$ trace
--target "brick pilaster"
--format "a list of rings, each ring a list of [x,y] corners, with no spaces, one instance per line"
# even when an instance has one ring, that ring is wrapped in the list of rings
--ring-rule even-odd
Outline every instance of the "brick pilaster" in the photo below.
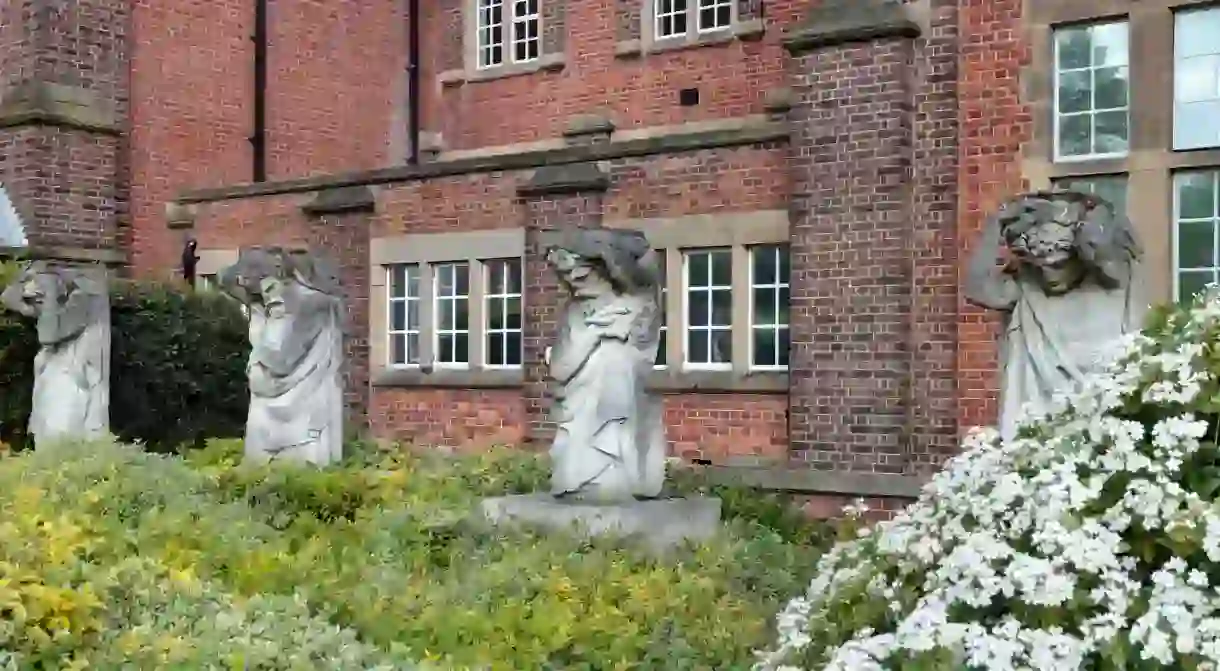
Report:
[[[118,261],[127,214],[128,172],[125,156],[126,121],[129,103],[128,78],[128,33],[131,3],[120,0],[12,0],[3,10],[0,46],[5,72],[0,79],[0,178],[24,221],[30,245],[69,260],[96,260],[78,257],[99,257],[98,251],[109,252],[106,260]]]
[[[906,471],[913,430],[912,383],[912,287],[914,268],[911,231],[914,49],[919,27],[906,17],[903,5],[885,0],[828,0],[813,9],[806,28],[789,36],[786,45],[793,56],[792,145],[793,214],[791,229],[792,269],[790,431],[794,458],[816,468],[899,473]]]
[[[567,227],[594,228],[601,226],[604,193],[608,187],[608,176],[592,163],[541,168],[518,191],[524,206],[526,236],[524,274],[524,299],[523,370],[527,422],[526,441],[542,446],[548,444],[555,433],[550,417],[550,400],[544,357],[546,348],[552,345],[557,329],[557,314],[563,299],[557,279],[545,260],[548,232]]]

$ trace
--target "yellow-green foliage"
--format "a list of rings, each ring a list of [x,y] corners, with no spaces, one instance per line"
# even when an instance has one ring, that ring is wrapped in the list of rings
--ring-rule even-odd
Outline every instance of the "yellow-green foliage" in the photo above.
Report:
[[[817,547],[789,541],[813,530],[756,504],[730,503],[731,521],[721,539],[659,559],[624,544],[489,530],[467,518],[481,496],[533,490],[545,480],[545,466],[535,457],[506,449],[474,457],[365,450],[345,466],[322,471],[301,467],[247,468],[239,466],[234,442],[218,442],[181,460],[106,443],[0,458],[0,668],[70,668],[291,669],[634,669],[727,671],[750,668],[753,650],[769,642],[768,626],[781,598],[807,582]]]

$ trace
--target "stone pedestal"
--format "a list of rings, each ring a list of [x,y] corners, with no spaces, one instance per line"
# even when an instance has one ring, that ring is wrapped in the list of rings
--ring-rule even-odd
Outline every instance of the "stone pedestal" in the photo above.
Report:
[[[561,501],[548,494],[534,494],[489,498],[480,503],[482,516],[493,525],[516,524],[561,532],[565,531],[586,536],[612,535],[637,537],[653,548],[663,549],[678,545],[687,540],[699,541],[713,536],[720,529],[721,501],[715,498],[701,497],[642,500],[619,504],[595,504]]]

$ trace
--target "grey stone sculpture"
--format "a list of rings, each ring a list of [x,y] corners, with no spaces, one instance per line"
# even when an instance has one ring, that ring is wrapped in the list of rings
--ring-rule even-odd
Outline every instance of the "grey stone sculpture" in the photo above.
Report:
[[[111,334],[109,294],[104,270],[53,266],[43,262],[35,262],[26,266],[0,298],[6,308],[35,319],[40,349],[34,361],[35,375],[29,431],[37,448],[65,440],[98,438],[109,434],[110,366]]]
[[[242,249],[237,262],[220,273],[217,282],[223,290],[247,307],[252,350],[247,368],[251,397],[245,442],[245,458],[258,462],[282,459],[326,465],[342,458],[343,423],[342,338],[343,306],[337,269],[328,259],[314,253],[271,247]]]
[[[659,340],[659,260],[641,232],[617,229],[568,229],[546,256],[569,295],[559,318],[559,335],[548,356],[549,375],[556,385],[554,414],[557,430],[551,452],[553,461],[552,494],[558,497],[603,502],[620,502],[659,496],[663,487],[666,444],[660,398],[645,389],[646,378],[652,371]]]
[[[1129,220],[1106,201],[1090,194],[1065,191],[1044,191],[1020,196],[1007,203],[986,224],[967,270],[966,297],[973,305],[1005,312],[1001,347],[1000,430],[1005,439],[1014,437],[1022,408],[1031,403],[1035,410],[1045,407],[1056,393],[1077,389],[1085,376],[1096,371],[1117,338],[1139,329],[1148,305],[1135,296],[1141,251]],[[997,265],[997,255],[1007,249],[1009,259],[1004,266]]]

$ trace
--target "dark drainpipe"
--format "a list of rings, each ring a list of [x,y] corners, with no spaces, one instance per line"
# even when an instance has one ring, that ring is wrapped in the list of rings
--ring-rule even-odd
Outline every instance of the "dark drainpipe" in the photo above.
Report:
[[[266,166],[266,104],[267,82],[268,20],[268,0],[255,0],[254,32],[251,38],[254,45],[254,88],[253,111],[253,132],[249,139],[252,150],[252,175],[254,183],[267,181]]]
[[[419,0],[408,0],[407,12],[409,24],[408,31],[408,62],[407,66],[408,86],[408,126],[410,154],[408,158],[408,164],[414,165],[419,163],[420,152],[419,148],[420,134],[420,99],[421,95],[420,78],[420,27],[421,21]]]

